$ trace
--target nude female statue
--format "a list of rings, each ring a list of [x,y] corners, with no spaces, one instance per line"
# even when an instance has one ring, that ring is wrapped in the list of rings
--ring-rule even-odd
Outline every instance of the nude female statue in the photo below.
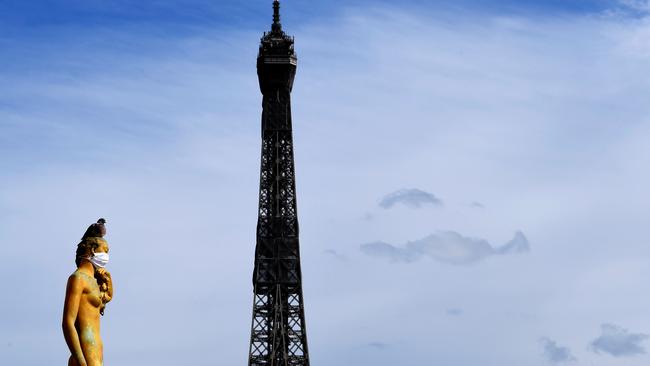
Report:
[[[103,366],[103,345],[100,335],[100,314],[103,315],[105,306],[113,297],[113,286],[110,273],[104,268],[108,261],[108,243],[103,238],[106,232],[104,219],[99,219],[97,223],[90,225],[77,247],[76,260],[77,269],[68,279],[65,298],[62,327],[65,339],[71,354],[67,366]]]

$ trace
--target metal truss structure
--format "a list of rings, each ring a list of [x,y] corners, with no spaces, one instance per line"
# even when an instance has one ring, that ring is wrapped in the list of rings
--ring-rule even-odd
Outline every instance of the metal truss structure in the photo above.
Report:
[[[257,237],[253,275],[254,295],[249,356],[249,366],[284,366],[295,365],[308,366],[309,362],[302,291],[298,226],[290,97],[297,65],[297,59],[294,49],[294,39],[283,32],[280,22],[279,0],[274,2],[274,19],[272,29],[262,37],[257,63],[258,77],[263,99],[261,164]]]

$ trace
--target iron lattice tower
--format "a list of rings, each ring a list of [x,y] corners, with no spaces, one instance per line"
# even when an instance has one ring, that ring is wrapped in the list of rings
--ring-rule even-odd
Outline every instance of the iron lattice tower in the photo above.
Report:
[[[265,32],[262,38],[257,61],[257,69],[260,88],[263,95],[261,168],[260,178],[259,207],[256,240],[255,262],[253,274],[254,295],[249,358],[249,366],[270,366],[309,365],[302,290],[296,196],[290,97],[297,65],[297,59],[294,49],[294,39],[283,32],[280,20],[280,3],[275,0],[272,32]]]

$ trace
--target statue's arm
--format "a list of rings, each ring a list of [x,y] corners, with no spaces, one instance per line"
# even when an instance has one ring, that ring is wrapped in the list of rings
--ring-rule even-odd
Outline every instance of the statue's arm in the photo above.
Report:
[[[87,366],[86,361],[81,348],[79,337],[75,324],[79,308],[80,301],[84,290],[84,283],[79,277],[72,275],[68,280],[66,291],[62,324],[64,336],[69,349],[73,357],[80,366]]]

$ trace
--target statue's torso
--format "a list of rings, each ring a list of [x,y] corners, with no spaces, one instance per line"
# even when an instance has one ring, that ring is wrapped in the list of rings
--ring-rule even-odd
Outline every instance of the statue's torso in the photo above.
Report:
[[[100,334],[100,308],[102,304],[100,292],[96,279],[81,271],[76,271],[73,275],[82,279],[86,285],[79,304],[77,319],[75,323],[84,355],[89,366],[101,366],[103,357],[103,346]]]

